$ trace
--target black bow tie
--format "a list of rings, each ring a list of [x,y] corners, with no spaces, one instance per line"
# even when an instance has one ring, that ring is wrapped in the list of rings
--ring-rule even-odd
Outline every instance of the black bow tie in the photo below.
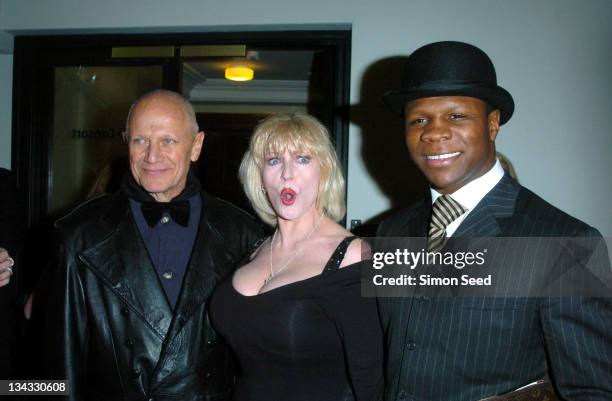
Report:
[[[141,202],[141,210],[145,219],[150,227],[154,227],[160,220],[164,214],[170,215],[171,218],[178,224],[182,226],[187,227],[189,221],[190,211],[190,204],[188,200],[176,200],[169,202]]]
[[[190,206],[189,199],[199,194],[201,190],[201,186],[192,169],[190,169],[187,176],[185,187],[182,192],[169,203],[155,202],[153,197],[137,184],[130,172],[127,172],[124,176],[121,185],[122,192],[130,198],[140,203],[142,213],[149,226],[153,227],[163,218],[164,214],[168,215],[178,224],[182,226],[188,226],[190,214]]]

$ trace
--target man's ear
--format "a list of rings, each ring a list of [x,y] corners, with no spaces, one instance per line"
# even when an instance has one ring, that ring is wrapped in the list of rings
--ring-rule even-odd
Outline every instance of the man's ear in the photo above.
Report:
[[[488,129],[489,139],[494,142],[499,131],[500,127],[500,111],[497,109],[490,112],[487,117],[488,121]]]
[[[202,130],[195,135],[194,142],[192,146],[191,155],[191,161],[193,162],[197,161],[200,155],[201,151],[203,147],[203,143],[205,138],[205,134]]]

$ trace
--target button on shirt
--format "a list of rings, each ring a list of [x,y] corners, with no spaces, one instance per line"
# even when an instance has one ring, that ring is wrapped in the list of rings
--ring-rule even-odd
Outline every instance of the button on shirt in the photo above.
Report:
[[[486,173],[480,177],[468,183],[453,193],[449,195],[463,206],[467,211],[456,219],[446,227],[446,236],[451,237],[454,233],[461,223],[486,195],[501,180],[505,173],[499,161],[497,159],[495,165]],[[434,201],[443,194],[440,193],[431,187],[431,192],[432,206]]]
[[[184,276],[188,266],[198,229],[202,205],[202,200],[199,193],[188,199],[190,206],[190,213],[188,226],[184,227],[174,222],[169,215],[164,214],[154,227],[150,227],[143,216],[139,202],[130,199],[130,207],[136,223],[145,244],[152,263],[156,271],[170,305],[174,309],[179,296]]]
[[[170,216],[167,214],[165,212],[160,220],[161,225],[162,224],[166,224],[170,222],[171,220]]]

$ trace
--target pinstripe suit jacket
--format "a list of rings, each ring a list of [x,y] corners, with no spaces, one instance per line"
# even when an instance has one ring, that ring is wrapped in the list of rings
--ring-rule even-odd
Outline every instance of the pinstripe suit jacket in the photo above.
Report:
[[[403,297],[405,298],[379,298],[379,308],[386,337],[386,400],[406,401],[411,400],[478,400],[484,397],[508,392],[548,375],[561,398],[569,400],[612,400],[612,303],[610,298],[443,298]],[[454,236],[490,237],[599,236],[597,231],[554,207],[520,185],[506,174],[502,179],[479,203],[457,229]],[[425,237],[431,208],[431,199],[425,200],[383,222],[378,231],[378,237]]]

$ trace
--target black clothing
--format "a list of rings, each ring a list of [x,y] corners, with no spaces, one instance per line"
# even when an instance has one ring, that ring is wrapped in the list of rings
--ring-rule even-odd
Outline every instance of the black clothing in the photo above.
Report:
[[[18,206],[17,191],[12,173],[8,170],[0,168],[0,247],[5,248],[13,259],[16,259],[21,239],[21,235],[23,230],[23,226]]]
[[[221,283],[211,299],[211,317],[215,326],[236,353],[241,368],[234,397],[238,401],[337,401],[353,399],[351,391],[357,400],[375,400],[382,396],[382,336],[376,309],[375,299],[360,297],[360,262],[338,269],[350,239],[342,242],[321,274],[252,296],[244,296],[236,291],[232,284],[232,276]]]
[[[9,283],[0,289],[0,379],[6,379],[13,378],[16,343],[16,335],[17,309],[15,305],[17,294],[17,279],[22,266],[19,262],[18,253],[22,238],[23,226],[18,208],[17,191],[11,172],[0,167],[0,247],[6,249],[11,257],[15,260],[14,273]]]
[[[124,401],[153,399],[158,400],[205,401],[229,399],[234,378],[231,356],[223,342],[218,340],[210,325],[206,311],[208,298],[218,281],[231,273],[240,259],[260,236],[260,227],[245,213],[236,207],[202,192],[202,208],[197,237],[174,313],[168,303],[131,212],[127,196],[121,193],[103,196],[87,202],[56,223],[58,252],[44,282],[50,293],[46,301],[46,318],[44,367],[46,379],[69,379],[72,391],[69,400],[87,400]]]

